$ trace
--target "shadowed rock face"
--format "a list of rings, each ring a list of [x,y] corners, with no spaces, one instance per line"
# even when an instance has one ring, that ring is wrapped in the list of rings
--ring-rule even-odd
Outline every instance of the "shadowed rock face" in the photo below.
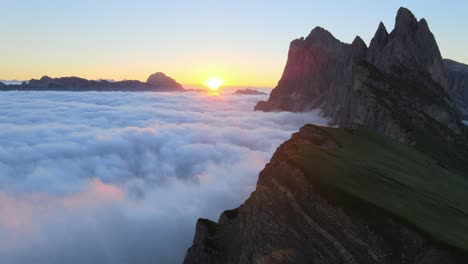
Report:
[[[370,45],[368,57],[369,61],[375,65],[380,70],[390,75],[397,74],[401,77],[413,78],[413,75],[405,76],[407,72],[413,73],[422,72],[427,72],[432,79],[443,87],[446,87],[446,83],[444,63],[435,39],[429,28],[426,20],[422,19],[418,22],[414,15],[408,10],[404,8],[400,8],[397,13],[394,31],[387,35],[383,24],[380,24],[375,36]]]
[[[158,72],[149,76],[146,83],[154,87],[158,87],[171,89],[178,90],[183,90],[183,89],[182,85],[181,85],[173,79],[167,76],[163,73],[162,72]]]
[[[457,73],[456,81],[448,81],[446,69],[434,38],[425,20],[418,21],[409,10],[403,8],[398,11],[395,28],[390,34],[381,22],[369,48],[358,36],[351,45],[340,42],[324,29],[315,27],[308,37],[295,40],[291,43],[286,66],[280,81],[266,102],[259,102],[254,110],[269,111],[306,111],[319,108],[338,125],[346,128],[322,128],[308,124],[280,146],[259,176],[256,189],[240,207],[223,213],[217,222],[201,218],[196,225],[196,236],[184,259],[185,264],[200,263],[393,263],[433,264],[440,263],[468,263],[468,254],[460,248],[468,249],[465,194],[464,187],[468,156],[445,141],[465,143],[460,112],[451,95],[464,81],[461,73]],[[382,134],[406,143],[414,143],[413,147],[386,139]],[[441,193],[442,185],[449,191]]]
[[[129,80],[114,82],[103,80],[98,81],[75,77],[52,78],[45,76],[38,80],[32,78],[28,83],[24,83],[20,85],[14,85],[2,86],[1,90],[13,90],[36,91],[184,91],[183,87],[173,79],[161,73],[157,73],[152,75],[151,75],[146,83],[134,80]]]
[[[318,147],[324,151],[332,151],[342,148],[341,144],[318,126],[306,126],[279,147],[270,162],[260,174],[256,189],[240,208],[224,212],[217,223],[204,219],[197,221],[196,232],[192,247],[188,249],[184,264],[201,263],[357,263],[416,263],[420,264],[451,263],[467,263],[468,255],[460,251],[440,244],[402,220],[371,204],[324,183],[319,179],[329,176],[316,174],[308,175],[290,159],[297,156],[301,146],[310,145]]]
[[[446,75],[447,73],[449,91],[452,93],[455,100],[463,111],[466,119],[468,119],[468,65],[463,64],[449,59],[445,59],[444,61],[446,69]]]
[[[404,142],[414,141],[416,131],[431,129],[450,141],[464,133],[460,122],[461,114],[450,94],[444,63],[433,35],[424,19],[418,21],[409,10],[402,8],[398,11],[394,29],[390,34],[381,22],[369,47],[357,36],[351,45],[343,43],[336,39],[327,31],[318,27],[313,30],[308,37],[294,40],[290,46],[287,63],[282,77],[277,86],[271,93],[268,101],[261,101],[255,106],[255,110],[264,111],[307,111],[318,108],[322,109],[325,116],[331,117],[333,124],[344,127],[363,126]]]

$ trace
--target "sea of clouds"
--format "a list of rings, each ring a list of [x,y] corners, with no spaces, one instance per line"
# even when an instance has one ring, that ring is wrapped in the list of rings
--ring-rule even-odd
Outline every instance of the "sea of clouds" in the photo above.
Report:
[[[13,80],[0,80],[1,83],[8,85],[20,85],[25,81]]]
[[[314,113],[264,113],[251,111],[256,102],[267,97],[234,95],[227,91],[219,96],[192,92],[188,93],[10,92],[0,92],[0,263],[16,264],[131,263],[180,263],[193,238],[196,220],[200,217],[216,220],[223,210],[239,206],[255,187],[258,175],[279,144],[306,123],[326,124],[327,120]]]

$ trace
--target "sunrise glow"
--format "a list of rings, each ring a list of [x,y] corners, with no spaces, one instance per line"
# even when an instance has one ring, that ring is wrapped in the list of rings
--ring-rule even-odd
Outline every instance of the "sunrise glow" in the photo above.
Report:
[[[212,90],[216,90],[224,84],[223,80],[217,77],[210,77],[205,83],[205,84],[208,88]]]

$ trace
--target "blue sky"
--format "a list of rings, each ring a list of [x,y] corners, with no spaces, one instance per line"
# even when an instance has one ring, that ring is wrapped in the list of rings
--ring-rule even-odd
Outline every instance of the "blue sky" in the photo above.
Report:
[[[382,20],[390,31],[393,27],[396,11],[401,5],[410,8],[418,18],[425,17],[437,39],[443,56],[468,63],[468,53],[464,50],[468,45],[467,24],[468,2],[450,0],[446,1],[307,1],[217,1],[211,0],[189,1],[176,0],[172,1],[138,0],[134,1],[110,0],[91,1],[43,0],[0,0],[0,31],[3,37],[0,52],[0,79],[22,79],[37,78],[46,74],[53,77],[75,75],[90,78],[136,79],[144,80],[148,75],[156,71],[163,71],[184,83],[200,84],[211,75],[221,76],[229,84],[273,86],[279,78],[285,63],[289,42],[295,38],[307,35],[314,26],[323,26],[343,42],[350,42],[359,34],[368,44],[379,24]]]

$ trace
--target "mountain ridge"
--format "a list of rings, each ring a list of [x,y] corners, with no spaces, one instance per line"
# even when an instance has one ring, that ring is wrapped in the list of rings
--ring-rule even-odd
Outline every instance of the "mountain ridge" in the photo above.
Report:
[[[208,263],[373,263],[455,264],[468,263],[468,197],[466,193],[468,186],[468,133],[462,122],[461,103],[454,99],[454,91],[464,90],[465,66],[456,65],[449,68],[441,56],[434,37],[425,19],[418,20],[407,8],[400,8],[397,13],[394,30],[390,34],[381,22],[368,48],[359,36],[350,44],[342,43],[323,28],[317,27],[305,38],[300,38],[292,41],[283,75],[267,101],[259,101],[254,110],[303,112],[320,108],[325,116],[330,117],[335,128],[307,125],[278,147],[270,161],[260,173],[255,191],[240,207],[223,212],[217,222],[206,219],[198,219],[193,245],[188,249],[184,260],[185,264]],[[446,78],[450,71],[452,78]]]
[[[240,207],[223,212],[216,223],[203,218],[197,222],[195,238],[186,255],[184,263],[389,263],[414,263],[421,264],[450,263],[466,263],[468,259],[468,208],[465,191],[468,181],[463,175],[445,168],[444,161],[434,159],[427,153],[384,137],[368,130],[318,127],[314,125],[306,125],[278,148],[270,161],[260,173],[256,189]],[[375,166],[365,166],[366,162],[376,161]],[[433,171],[432,175],[425,175],[428,168]],[[437,173],[448,176],[447,181]],[[366,156],[359,156],[364,151]]]
[[[395,27],[389,34],[384,24],[380,23],[368,48],[358,35],[351,45],[341,42],[323,28],[317,27],[305,38],[300,38],[291,42],[286,65],[277,87],[273,89],[268,100],[258,102],[253,110],[260,111],[285,111],[302,112],[320,108],[324,115],[332,119],[332,124],[344,127],[363,126],[400,141],[409,143],[414,142],[417,131],[427,129],[428,125],[448,141],[466,141],[465,129],[461,123],[462,115],[461,110],[455,101],[446,76],[446,68],[435,39],[425,19],[418,20],[407,8],[400,8],[395,19]]]
[[[183,86],[173,79],[161,72],[158,72],[148,77],[148,81],[144,82],[133,80],[128,80],[111,82],[106,80],[89,80],[78,77],[68,77],[52,78],[48,76],[44,76],[39,79],[31,79],[28,83],[24,82],[20,85],[0,85],[0,91],[12,90],[25,91],[184,91]]]

